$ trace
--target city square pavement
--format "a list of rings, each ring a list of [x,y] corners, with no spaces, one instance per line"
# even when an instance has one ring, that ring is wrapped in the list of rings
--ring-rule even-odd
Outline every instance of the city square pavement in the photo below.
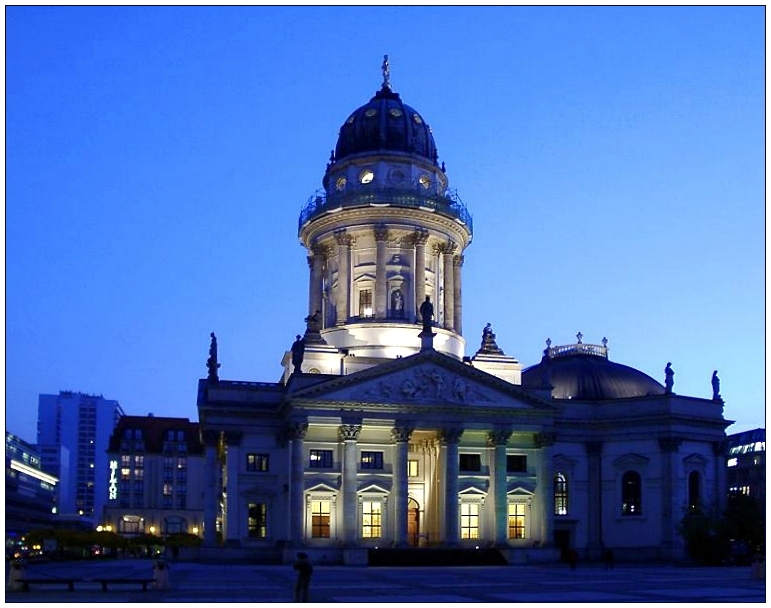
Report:
[[[313,603],[469,603],[473,602],[582,603],[729,603],[766,602],[765,578],[752,573],[751,567],[692,567],[669,565],[618,564],[611,570],[601,564],[587,563],[572,569],[565,564],[471,567],[355,567],[316,565],[311,584],[310,598]],[[168,589],[148,588],[144,593],[139,585],[118,586],[102,592],[100,584],[89,579],[101,578],[153,578],[153,562],[145,558],[80,562],[46,562],[28,565],[24,570],[27,578],[79,577],[85,582],[75,582],[75,591],[68,591],[66,585],[32,587],[29,592],[8,590],[8,566],[6,570],[6,603],[80,603],[101,602],[190,603],[208,602],[280,603],[292,601],[295,574],[289,565],[170,563]]]

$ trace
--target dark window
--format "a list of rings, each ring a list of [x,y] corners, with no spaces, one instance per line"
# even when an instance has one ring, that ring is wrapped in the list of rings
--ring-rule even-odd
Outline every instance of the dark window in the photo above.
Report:
[[[568,488],[566,476],[563,473],[559,472],[554,475],[554,515],[568,515]]]
[[[641,479],[640,474],[634,471],[626,471],[622,478],[622,515],[641,515]]]
[[[481,471],[481,456],[478,454],[459,454],[459,467],[460,471]]]
[[[700,505],[700,477],[698,472],[693,471],[689,474],[688,481],[688,504],[690,509],[693,510],[697,509]]]
[[[269,469],[269,454],[253,454],[247,454],[247,471],[252,472],[267,472]]]
[[[402,291],[396,288],[391,294],[391,318],[404,318],[404,299]]]
[[[248,508],[248,536],[251,538],[265,538],[267,535],[267,505],[264,503],[249,503]]]
[[[527,472],[527,457],[524,455],[507,455],[507,472]]]
[[[361,456],[361,469],[383,469],[383,452],[362,451]]]
[[[333,464],[333,456],[331,450],[310,450],[310,468],[332,468]]]

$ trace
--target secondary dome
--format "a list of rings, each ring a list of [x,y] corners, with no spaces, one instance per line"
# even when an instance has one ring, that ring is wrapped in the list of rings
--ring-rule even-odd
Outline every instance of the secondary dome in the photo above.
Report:
[[[399,94],[393,91],[385,80],[380,90],[365,104],[350,114],[340,129],[335,151],[335,160],[339,161],[348,156],[366,153],[390,153],[397,152],[422,156],[436,165],[438,157],[436,146],[430,127],[416,110],[401,101]]]
[[[552,395],[555,399],[572,399],[588,401],[595,401],[665,394],[665,388],[658,382],[646,374],[631,367],[610,361],[607,357],[606,340],[602,346],[580,343],[566,346],[550,347],[550,341],[541,362],[522,371],[522,386],[529,388],[540,388],[547,382],[553,386]]]

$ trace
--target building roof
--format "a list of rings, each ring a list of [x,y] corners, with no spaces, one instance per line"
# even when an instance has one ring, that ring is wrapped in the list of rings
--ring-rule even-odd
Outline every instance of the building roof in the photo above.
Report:
[[[539,388],[549,383],[553,386],[552,395],[555,399],[573,399],[589,401],[596,401],[655,395],[662,395],[666,392],[664,386],[643,372],[628,366],[610,361],[607,357],[607,347],[579,343],[556,347],[547,348],[541,362],[522,371],[522,387]]]
[[[398,94],[391,90],[390,85],[384,82],[382,87],[368,102],[351,113],[340,129],[335,151],[335,160],[339,161],[349,156],[365,153],[392,153],[396,152],[419,155],[436,164],[438,156],[434,139],[430,128],[421,115],[411,107],[403,102]]]
[[[144,443],[144,451],[151,453],[160,453],[164,452],[165,433],[170,430],[184,431],[184,440],[187,445],[187,453],[203,453],[203,446],[200,436],[200,425],[196,422],[192,422],[186,418],[164,417],[151,415],[147,416],[123,416],[119,421],[110,439],[109,451],[119,451],[125,430],[141,431],[141,438]]]

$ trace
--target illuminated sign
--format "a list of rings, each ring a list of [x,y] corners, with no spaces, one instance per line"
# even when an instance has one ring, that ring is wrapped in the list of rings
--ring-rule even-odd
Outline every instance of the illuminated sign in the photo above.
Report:
[[[109,489],[109,500],[116,500],[118,493],[118,481],[117,477],[118,461],[114,460],[109,463],[110,470]]]

